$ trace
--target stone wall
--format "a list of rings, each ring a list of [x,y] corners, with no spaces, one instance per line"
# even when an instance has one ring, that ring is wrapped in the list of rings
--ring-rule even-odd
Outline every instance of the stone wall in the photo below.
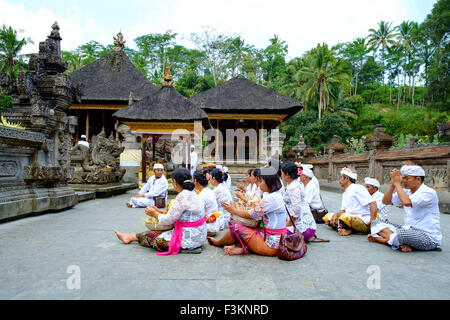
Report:
[[[333,186],[338,186],[337,182],[339,179],[341,168],[348,167],[357,171],[358,177],[358,183],[363,183],[365,177],[373,177],[379,180],[380,184],[384,185],[383,190],[390,182],[389,172],[394,168],[399,168],[405,164],[413,164],[421,166],[426,171],[425,184],[433,188],[437,191],[440,199],[442,212],[450,212],[448,203],[450,187],[450,143],[445,143],[430,145],[418,145],[416,138],[406,142],[404,148],[390,149],[393,143],[393,139],[385,134],[381,125],[377,125],[373,134],[370,138],[365,140],[365,145],[370,150],[360,154],[350,153],[345,153],[345,146],[338,142],[338,137],[334,136],[330,145],[325,149],[326,153],[324,156],[316,156],[312,153],[308,153],[300,159],[301,162],[313,164],[316,177],[320,180]]]

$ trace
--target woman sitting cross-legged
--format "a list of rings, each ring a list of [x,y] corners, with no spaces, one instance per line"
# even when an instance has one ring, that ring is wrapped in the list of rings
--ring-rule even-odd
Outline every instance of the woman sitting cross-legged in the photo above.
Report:
[[[248,219],[254,219],[258,220],[262,218],[265,228],[255,228],[247,227],[232,220],[229,222],[229,229],[223,237],[219,240],[209,237],[208,240],[213,246],[224,246],[225,254],[230,255],[247,254],[249,250],[259,255],[273,256],[277,255],[281,235],[287,233],[286,224],[286,211],[282,195],[278,190],[282,187],[277,171],[272,168],[262,168],[260,187],[263,192],[265,192],[261,202],[253,208],[246,210],[238,209],[235,204],[229,203],[223,203],[223,208],[232,214]]]
[[[147,207],[144,212],[150,216],[158,219],[160,225],[169,225],[174,224],[175,228],[167,231],[149,231],[136,234],[127,234],[114,230],[117,236],[125,245],[137,241],[141,246],[150,247],[162,252],[157,254],[161,255],[172,254],[178,254],[181,249],[196,249],[206,243],[207,227],[205,222],[204,203],[194,190],[194,185],[191,181],[191,176],[188,170],[184,168],[180,168],[173,171],[172,176],[172,183],[175,190],[178,194],[167,214],[162,214],[154,207]]]

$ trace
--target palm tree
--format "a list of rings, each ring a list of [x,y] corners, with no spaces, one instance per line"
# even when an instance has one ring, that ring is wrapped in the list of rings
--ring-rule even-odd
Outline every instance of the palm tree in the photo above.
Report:
[[[296,81],[300,82],[305,81],[302,87],[305,87],[305,99],[307,103],[314,97],[318,96],[318,101],[319,121],[321,120],[322,114],[330,104],[331,99],[337,100],[342,85],[351,81],[351,72],[348,63],[346,63],[340,59],[336,60],[326,44],[319,45],[305,56],[305,64],[295,76]]]
[[[398,45],[395,39],[398,35],[398,34],[394,32],[396,30],[392,26],[391,22],[380,21],[378,25],[378,30],[373,29],[369,29],[370,35],[367,37],[368,41],[368,45],[372,45],[377,51],[381,46],[381,54],[383,69],[384,71],[385,61],[385,53],[388,48],[392,46],[396,46]],[[383,85],[384,83],[384,75],[383,77]]]
[[[13,29],[9,26],[3,25],[0,31],[0,72],[6,72],[11,80],[15,79],[19,70],[26,69],[27,66],[24,59],[27,55],[20,55],[19,53],[25,45],[29,43],[33,43],[31,39],[27,39],[23,38],[20,41],[17,37],[17,31]]]

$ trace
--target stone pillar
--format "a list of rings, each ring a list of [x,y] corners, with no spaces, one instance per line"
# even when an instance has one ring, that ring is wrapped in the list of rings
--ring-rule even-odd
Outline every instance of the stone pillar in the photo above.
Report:
[[[325,149],[328,155],[328,182],[332,182],[334,179],[335,173],[335,169],[336,169],[334,165],[333,160],[336,155],[341,154],[345,151],[345,146],[340,143],[338,138],[335,134],[331,142]]]
[[[383,150],[387,150],[391,147],[393,143],[393,139],[386,134],[381,124],[375,125],[374,134],[369,138],[364,140],[364,144],[369,150],[369,172],[370,176],[375,178],[379,180],[380,184],[386,183],[386,181],[383,181],[383,168],[382,163],[378,163],[376,160],[377,155]]]

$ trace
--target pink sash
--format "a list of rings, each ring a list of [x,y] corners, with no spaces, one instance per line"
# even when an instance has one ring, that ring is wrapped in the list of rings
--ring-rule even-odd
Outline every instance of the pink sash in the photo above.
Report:
[[[277,229],[270,229],[266,228],[266,234],[271,236],[282,235],[286,234],[287,232],[287,228]],[[264,232],[264,229],[262,228],[258,228],[258,231],[263,232]]]
[[[198,227],[202,225],[206,222],[205,217],[201,219],[193,222],[182,222],[178,220],[174,223],[175,229],[173,233],[170,241],[169,248],[168,252],[156,252],[157,255],[174,255],[178,254],[181,248],[181,243],[183,231],[184,226],[185,227]]]

